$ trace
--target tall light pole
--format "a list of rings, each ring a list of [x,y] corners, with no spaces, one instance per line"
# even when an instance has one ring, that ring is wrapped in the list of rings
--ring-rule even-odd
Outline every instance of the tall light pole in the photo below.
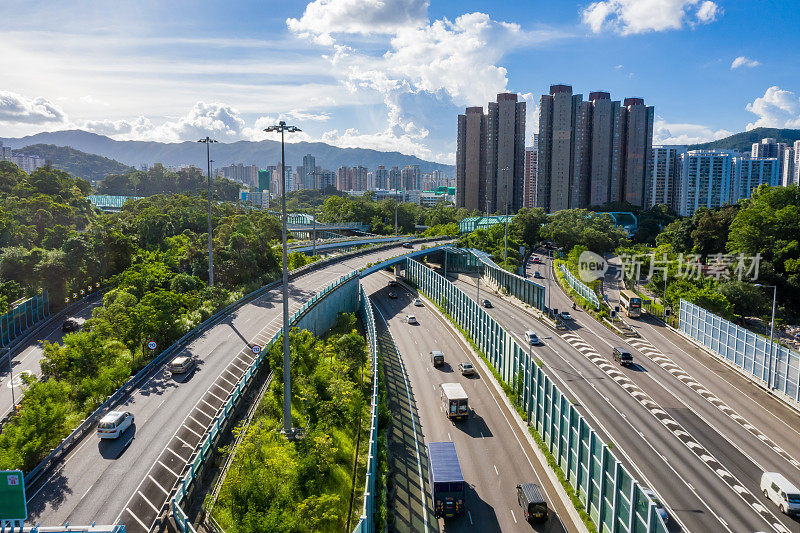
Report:
[[[286,131],[291,133],[302,131],[294,126],[287,126],[284,121],[280,121],[278,125],[270,126],[263,130],[267,132],[280,132],[281,136],[281,189],[282,229],[282,285],[283,307],[283,385],[284,394],[283,403],[283,411],[284,425],[282,433],[291,439],[294,434],[291,417],[290,355],[289,335],[290,331],[289,324],[288,278],[287,229],[286,191],[284,135]]]
[[[770,391],[773,387],[773,378],[772,380],[773,373],[772,369],[773,363],[773,355],[774,349],[773,344],[774,328],[776,305],[776,297],[777,289],[776,285],[753,284],[758,287],[773,288],[773,298],[772,313],[770,333],[768,365],[767,376],[767,386]]]
[[[210,144],[219,142],[211,139],[208,136],[206,138],[198,140],[197,142],[205,143],[207,147],[208,180],[208,230],[209,262],[209,286],[214,286],[213,267],[213,245],[212,222],[212,191],[211,184],[212,182],[211,171]]]

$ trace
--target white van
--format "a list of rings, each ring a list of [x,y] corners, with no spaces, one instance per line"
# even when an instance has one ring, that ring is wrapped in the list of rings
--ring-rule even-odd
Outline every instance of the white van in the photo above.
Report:
[[[116,439],[134,423],[134,415],[126,411],[111,411],[104,416],[99,423],[97,431],[98,435],[101,439]]]
[[[536,333],[531,330],[527,330],[526,332],[525,330],[525,337],[528,341],[528,342],[531,346],[540,344],[540,341]]]
[[[777,505],[782,513],[789,515],[795,514],[800,516],[800,490],[781,474],[773,472],[765,472],[762,476],[760,486],[764,495]]]

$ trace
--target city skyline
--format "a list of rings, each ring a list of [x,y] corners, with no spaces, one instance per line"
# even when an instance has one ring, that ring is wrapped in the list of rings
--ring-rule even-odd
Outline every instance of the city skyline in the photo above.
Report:
[[[741,3],[704,1],[652,2],[662,9],[633,9],[644,2],[601,1],[590,4],[511,2],[504,6],[399,0],[389,5],[331,0],[292,5],[241,2],[189,12],[181,5],[97,6],[77,1],[35,6],[15,1],[8,3],[0,30],[7,48],[0,61],[7,78],[0,90],[0,137],[76,127],[122,139],[181,141],[211,134],[223,141],[267,138],[261,129],[280,117],[302,125],[304,132],[290,141],[313,140],[344,147],[360,146],[415,155],[424,159],[453,164],[456,150],[452,118],[466,107],[483,104],[501,92],[515,92],[526,102],[528,132],[536,131],[539,99],[551,82],[570,84],[584,90],[643,97],[658,110],[654,122],[654,144],[683,144],[714,139],[755,126],[800,127],[796,53],[780,45],[798,36],[797,14],[781,2],[770,2],[768,28]],[[181,24],[170,22],[179,10]],[[720,90],[735,84],[737,91]],[[781,55],[764,52],[780,48]]]

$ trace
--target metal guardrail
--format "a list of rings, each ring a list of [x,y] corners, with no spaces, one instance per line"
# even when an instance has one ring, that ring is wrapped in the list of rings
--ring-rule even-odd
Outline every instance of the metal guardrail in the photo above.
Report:
[[[800,354],[774,341],[771,348],[768,339],[748,330],[681,298],[679,312],[679,331],[698,342],[749,377],[769,386],[770,380],[773,391],[778,392],[794,403],[796,408],[800,403]],[[773,359],[770,366],[770,353]],[[772,375],[769,380],[770,368]]]
[[[32,470],[25,475],[25,482],[27,486],[32,485],[42,473],[67,453],[76,442],[80,441],[99,419],[145,379],[153,369],[164,363],[166,359],[185,348],[194,338],[201,334],[232,312],[251,300],[258,297],[279,284],[281,281],[275,281],[252,292],[214,314],[174,343],[131,378],[90,415],[76,428]],[[396,246],[395,242],[389,244],[356,250],[349,253],[317,261],[296,269],[290,272],[290,280],[308,272],[338,261]]]
[[[200,443],[193,453],[194,459],[185,467],[181,477],[178,482],[177,489],[170,502],[170,506],[176,523],[182,533],[196,533],[187,516],[181,507],[183,500],[202,465],[206,461],[212,450],[213,444],[217,437],[224,427],[228,418],[264,359],[268,357],[269,351],[273,344],[277,342],[283,330],[279,330],[266,344],[250,365],[218,411]],[[327,297],[346,283],[358,276],[358,271],[353,271],[337,280],[307,301],[303,306],[290,317],[290,324],[293,326],[299,323],[302,317],[319,302]]]
[[[559,267],[567,282],[573,290],[574,290],[581,296],[595,306],[596,309],[600,309],[601,305],[596,293],[589,287],[575,277],[563,263],[559,263]]]
[[[374,521],[377,469],[378,411],[378,364],[377,339],[372,305],[363,287],[360,285],[360,300],[359,311],[366,326],[368,344],[370,349],[372,372],[373,378],[372,389],[368,459],[366,469],[363,509],[361,516],[352,533],[375,533],[375,525]]]
[[[476,302],[442,276],[412,259],[407,259],[406,276],[447,312],[457,324],[468,332],[506,384],[519,391],[525,412],[601,533],[666,533],[667,529],[657,513],[655,503],[646,496],[637,482],[568,399],[525,349]]]
[[[510,294],[529,305],[540,310],[544,311],[545,293],[545,287],[539,284],[504,269],[491,260],[488,253],[473,249],[468,249],[484,266],[483,277],[487,278],[498,287],[502,287],[509,291]]]

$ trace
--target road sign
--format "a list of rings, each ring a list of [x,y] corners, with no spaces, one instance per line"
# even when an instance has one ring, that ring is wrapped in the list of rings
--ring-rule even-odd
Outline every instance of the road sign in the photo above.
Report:
[[[251,348],[252,353],[255,355],[261,354],[260,353],[262,349],[261,346],[257,345],[253,345]]]
[[[148,349],[153,350],[155,350],[157,347],[157,343],[154,341],[149,341],[147,345]]]
[[[23,521],[27,519],[27,511],[23,473],[19,470],[5,470],[0,472],[0,521]]]

